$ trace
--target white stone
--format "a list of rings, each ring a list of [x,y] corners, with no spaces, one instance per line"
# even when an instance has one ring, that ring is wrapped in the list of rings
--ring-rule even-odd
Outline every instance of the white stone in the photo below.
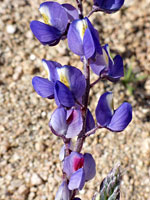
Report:
[[[6,28],[7,32],[7,33],[12,34],[14,34],[16,31],[16,27],[13,25],[9,24],[9,26],[8,24]]]
[[[44,110],[41,114],[42,117],[44,118],[46,116],[46,112]]]
[[[30,55],[30,60],[33,60],[31,61],[35,60],[36,56],[33,54]]]
[[[19,194],[25,194],[28,190],[28,189],[25,185],[21,185],[18,190]]]
[[[136,1],[132,0],[126,0],[124,3],[124,7],[129,7]]]
[[[39,174],[33,173],[35,174],[32,174],[31,180],[31,184],[34,185],[40,185],[42,182],[41,178],[37,175]]]

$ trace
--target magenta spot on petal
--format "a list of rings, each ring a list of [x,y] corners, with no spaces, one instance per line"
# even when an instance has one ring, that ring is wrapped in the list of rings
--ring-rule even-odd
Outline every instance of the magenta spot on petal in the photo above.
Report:
[[[83,167],[84,162],[84,158],[80,158],[76,157],[74,160],[74,170],[76,171],[81,168]]]
[[[68,125],[74,120],[78,117],[78,112],[75,110],[73,110],[69,117],[68,116],[67,123]]]

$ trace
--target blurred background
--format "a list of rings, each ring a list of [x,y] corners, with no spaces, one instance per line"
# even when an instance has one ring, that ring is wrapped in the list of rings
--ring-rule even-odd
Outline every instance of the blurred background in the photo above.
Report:
[[[50,117],[56,106],[53,100],[42,99],[33,89],[32,84],[32,77],[36,75],[43,76],[47,75],[43,69],[41,60],[43,58],[74,66],[82,69],[82,64],[78,56],[72,54],[68,48],[67,41],[62,41],[55,47],[42,46],[32,33],[29,26],[31,21],[42,19],[38,10],[41,0],[1,0],[0,3],[0,200],[53,200],[57,190],[61,182],[61,164],[59,160],[59,152],[62,145],[62,140],[58,138],[50,132],[48,125]],[[150,0],[126,0],[122,10],[112,15],[100,13],[93,14],[90,19],[95,27],[99,32],[100,40],[102,45],[108,43],[113,55],[119,54],[124,58],[125,76],[120,82],[113,84],[107,81],[101,81],[90,91],[90,107],[93,114],[100,95],[106,91],[113,91],[114,95],[114,105],[116,109],[123,101],[127,101],[131,103],[133,107],[133,120],[123,133],[113,133],[103,129],[87,139],[84,145],[83,152],[87,152],[92,154],[96,161],[97,167],[97,173],[95,178],[87,183],[79,195],[83,199],[91,199],[94,193],[99,190],[99,185],[102,180],[116,163],[120,162],[124,174],[121,187],[121,200],[150,200]],[[91,10],[92,0],[84,1],[84,12],[85,16]],[[97,79],[92,73],[91,80]],[[68,2],[76,6],[74,0]],[[58,3],[65,3],[62,0]]]

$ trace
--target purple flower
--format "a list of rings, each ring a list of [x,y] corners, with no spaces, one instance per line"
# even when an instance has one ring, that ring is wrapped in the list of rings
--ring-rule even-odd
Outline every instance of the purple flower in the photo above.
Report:
[[[62,39],[66,36],[66,32],[68,25],[72,20],[77,19],[78,19],[78,13],[77,11],[72,5],[68,4],[62,4],[62,5],[56,2],[51,2],[45,2],[41,4],[39,10],[43,17],[44,21],[44,23],[43,23],[39,21],[32,21],[30,25],[30,27],[33,33],[38,40],[44,45],[48,45],[52,46],[57,45],[61,38]]]
[[[83,95],[85,91],[86,83],[85,78],[81,71],[78,69],[74,67],[66,65],[62,67],[59,63],[52,61],[43,60],[43,64],[45,68],[48,75],[48,79],[36,76],[32,79],[32,83],[35,90],[41,97],[45,98],[49,98],[51,99],[55,97],[55,100],[58,106],[62,105],[66,107],[71,107],[75,105],[75,99],[80,100]]]
[[[94,59],[90,59],[90,66],[94,73],[102,77],[103,78],[107,78],[109,80],[114,82],[119,80],[120,78],[124,76],[123,60],[121,56],[120,55],[116,55],[113,60],[111,57],[110,52],[108,44],[106,44],[106,45],[102,47],[103,54],[99,54],[97,53]]]
[[[124,3],[124,0],[94,0],[94,4],[99,10],[110,14],[111,13],[113,13],[117,11],[121,8]]]
[[[76,109],[72,108],[68,110],[63,107],[58,107],[54,112],[51,117],[49,124],[51,130],[54,134],[63,138],[72,138],[76,136],[80,133],[82,129],[83,123],[81,112],[79,109]]]
[[[132,108],[130,104],[126,102],[122,103],[115,111],[113,108],[113,104],[112,93],[110,92],[105,92],[100,98],[98,104],[96,108],[96,118],[101,127],[104,127],[112,131],[117,132],[123,131],[125,129],[132,119]]]
[[[89,181],[90,180],[95,176],[96,170],[95,166],[95,162],[91,154],[87,153],[83,154],[75,152],[71,152],[71,154],[64,159],[63,171],[66,173],[69,180],[69,182],[68,186],[69,190],[79,189],[80,190],[82,189],[85,183],[85,181]]]
[[[68,188],[67,183],[66,181],[63,181],[58,190],[56,194],[55,200],[70,200],[70,192]]]
[[[102,50],[99,41],[98,33],[94,28],[88,18],[85,18],[83,19],[74,20],[71,24],[69,28],[67,37],[68,39],[68,45],[72,52],[80,56],[85,56],[86,59],[88,59],[94,56],[97,51],[100,54],[102,54]]]

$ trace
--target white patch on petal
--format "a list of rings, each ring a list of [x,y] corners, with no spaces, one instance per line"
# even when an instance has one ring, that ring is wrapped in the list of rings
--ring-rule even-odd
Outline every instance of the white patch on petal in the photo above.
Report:
[[[57,72],[59,77],[59,80],[69,88],[70,88],[69,76],[68,72],[68,68],[64,67],[60,67],[62,68],[57,68]]]
[[[65,145],[63,145],[60,151],[59,156],[60,161],[63,161],[65,157]]]
[[[40,7],[39,10],[41,14],[43,17],[44,23],[50,25],[51,25],[51,16],[49,10],[49,8],[45,5],[44,5]]]
[[[85,32],[88,27],[88,25],[86,19],[84,19],[77,21],[76,26],[76,27],[83,42],[84,34]]]
[[[108,55],[114,65],[114,62],[111,56],[110,50],[108,44],[106,47]]]
[[[113,116],[114,111],[114,107],[113,98],[113,94],[111,93],[107,95],[106,98],[107,102]]]
[[[103,57],[108,68],[109,64],[109,58],[111,60],[114,65],[114,62],[111,56],[110,50],[108,44],[106,47],[106,51],[103,47],[102,49],[103,53]]]
[[[44,61],[42,61],[44,68],[45,69],[48,80],[50,80],[50,73],[47,63]]]

